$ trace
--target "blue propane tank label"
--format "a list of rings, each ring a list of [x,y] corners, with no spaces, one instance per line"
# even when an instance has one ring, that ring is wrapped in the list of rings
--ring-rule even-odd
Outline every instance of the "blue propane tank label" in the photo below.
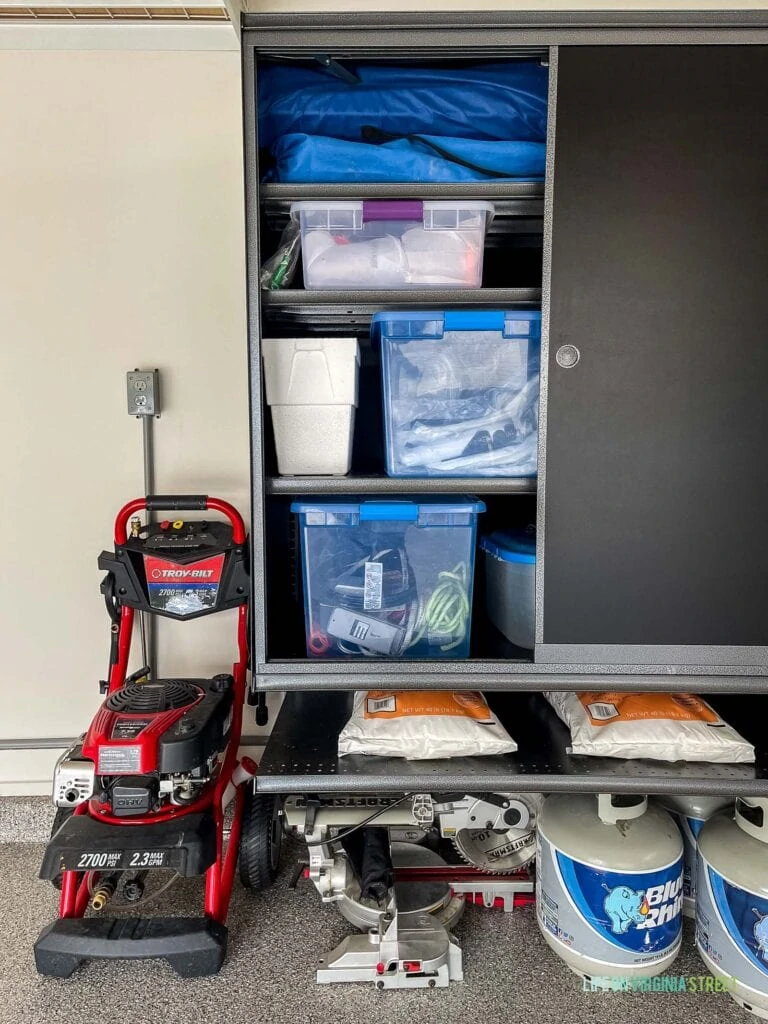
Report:
[[[768,995],[768,900],[727,880],[710,865],[699,852],[698,877],[699,881],[696,920],[696,944],[709,958],[718,970],[760,993]]]
[[[557,849],[539,833],[539,854],[537,872],[537,909],[540,925],[558,941],[576,953],[605,966],[619,967],[642,966],[663,959],[677,947],[681,939],[683,887],[683,858],[651,872],[614,871],[598,869],[574,859]]]

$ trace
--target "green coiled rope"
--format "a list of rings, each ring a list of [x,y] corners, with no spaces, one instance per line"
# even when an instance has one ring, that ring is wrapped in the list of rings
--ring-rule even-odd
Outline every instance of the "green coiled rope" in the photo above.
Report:
[[[436,585],[419,616],[419,621],[408,647],[416,646],[426,635],[453,638],[451,641],[440,645],[440,650],[447,651],[460,645],[465,640],[470,614],[470,608],[467,589],[467,564],[461,561],[452,570],[439,572]]]

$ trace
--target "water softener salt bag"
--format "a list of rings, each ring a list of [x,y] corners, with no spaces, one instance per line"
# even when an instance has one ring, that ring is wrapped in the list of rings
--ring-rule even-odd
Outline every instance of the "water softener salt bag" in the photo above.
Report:
[[[412,760],[502,754],[515,752],[518,746],[506,731],[479,692],[421,691],[396,692],[386,691],[360,691],[355,693],[352,715],[339,736],[339,755],[360,754],[400,757]]]
[[[601,692],[548,692],[544,695],[571,732],[571,753],[606,757],[718,762],[722,763],[755,762],[754,747],[745,740],[702,699],[692,694]]]

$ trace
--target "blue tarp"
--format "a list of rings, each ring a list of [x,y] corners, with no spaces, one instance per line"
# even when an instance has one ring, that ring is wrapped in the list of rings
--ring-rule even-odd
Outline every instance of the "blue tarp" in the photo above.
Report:
[[[470,162],[514,178],[535,178],[543,176],[547,104],[547,69],[533,63],[510,62],[449,69],[425,67],[345,64],[360,80],[351,84],[320,67],[272,65],[262,69],[259,79],[259,144],[272,150],[276,163],[272,178],[281,181],[459,181],[485,179],[486,175],[439,157],[418,141],[400,140],[377,145],[362,142],[362,129],[367,126],[396,135],[418,134],[431,137],[446,150]]]
[[[402,182],[425,181],[454,182],[484,180],[490,177],[443,158],[422,143],[400,140],[378,145],[290,133],[277,140],[272,151],[276,166],[268,176],[270,180],[286,182]],[[507,142],[431,137],[443,148],[470,162],[500,173],[509,178],[529,180],[543,177],[545,164],[545,144],[540,142]]]

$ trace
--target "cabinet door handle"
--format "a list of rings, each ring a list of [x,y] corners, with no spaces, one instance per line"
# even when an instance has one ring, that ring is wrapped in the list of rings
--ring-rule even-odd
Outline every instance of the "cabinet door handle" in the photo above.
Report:
[[[581,352],[574,344],[566,344],[559,347],[556,352],[555,359],[559,366],[565,369],[570,369],[576,366],[580,360]]]

